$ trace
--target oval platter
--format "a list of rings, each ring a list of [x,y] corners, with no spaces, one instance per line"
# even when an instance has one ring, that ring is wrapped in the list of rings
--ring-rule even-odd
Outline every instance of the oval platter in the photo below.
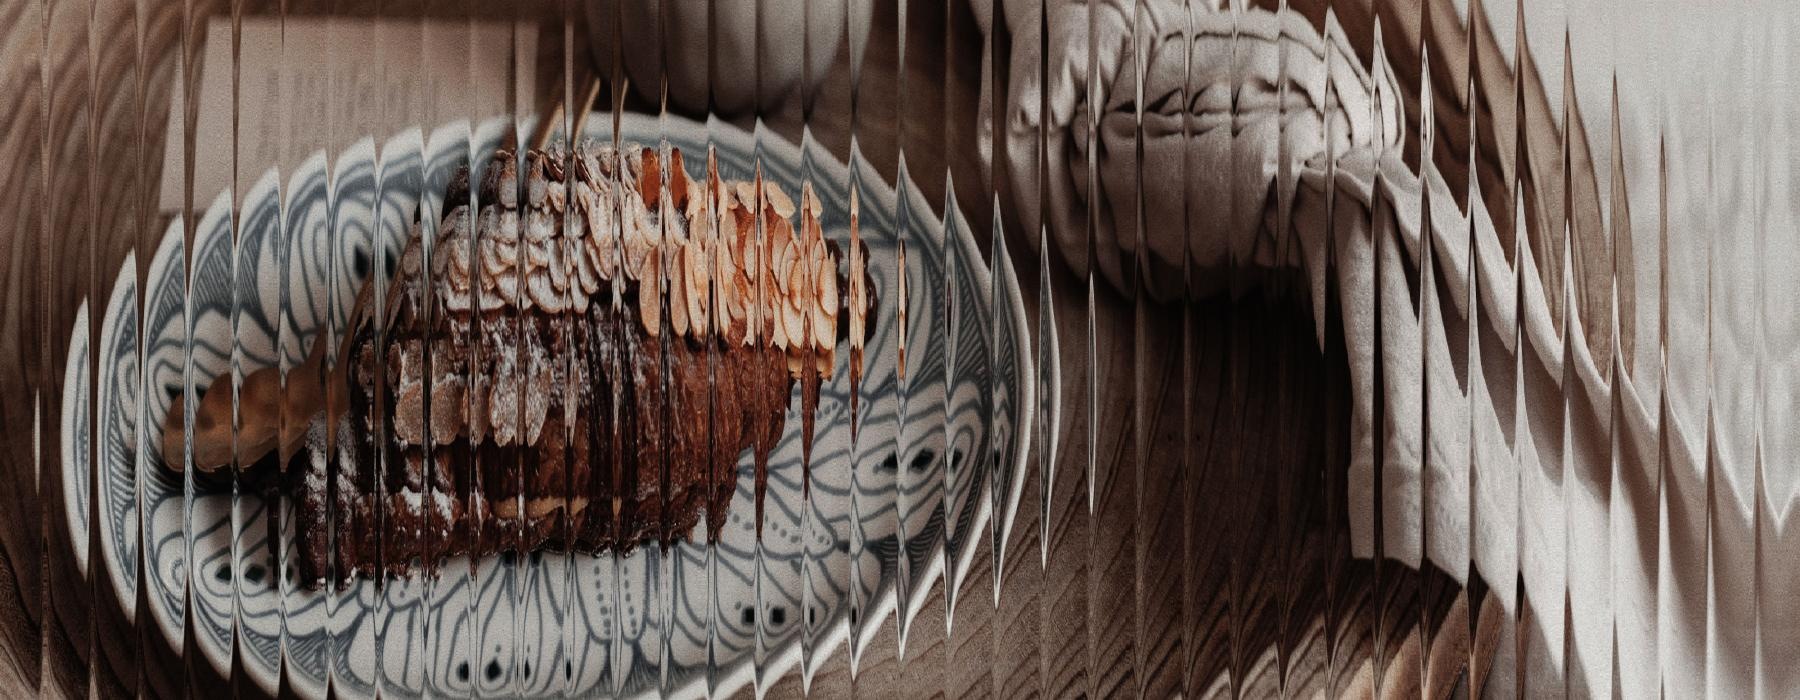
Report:
[[[435,222],[449,175],[463,164],[486,162],[510,121],[405,132],[379,145],[369,138],[332,157],[319,152],[281,179],[271,170],[236,204],[222,192],[197,221],[192,256],[185,255],[181,219],[169,225],[140,291],[132,257],[123,262],[99,326],[97,387],[88,375],[87,303],[72,332],[61,433],[70,462],[64,500],[73,542],[86,547],[89,483],[100,500],[100,571],[130,605],[143,564],[148,616],[177,649],[187,635],[221,676],[235,665],[271,694],[284,673],[293,690],[305,697],[442,694],[705,696],[773,681],[802,662],[866,644],[889,613],[910,620],[933,585],[963,580],[982,544],[1002,543],[1019,499],[1042,384],[1029,348],[1021,293],[1006,256],[990,271],[959,212],[940,219],[910,181],[896,194],[857,156],[849,167],[812,143],[802,147],[727,126],[627,115],[620,119],[620,141],[716,153],[723,178],[751,179],[760,155],[763,177],[793,186],[809,180],[823,203],[826,236],[848,242],[852,190],[881,310],[868,350],[854,445],[846,348],[821,390],[808,501],[796,399],[790,402],[786,434],[771,456],[763,537],[755,536],[750,456],[740,457],[738,490],[716,546],[697,536],[669,548],[642,547],[627,555],[585,556],[554,552],[454,561],[439,571],[311,591],[295,584],[289,503],[251,490],[196,483],[161,462],[160,429],[176,396],[269,366],[297,366],[316,334],[345,323],[357,289],[402,247],[416,216]],[[905,371],[900,373],[899,254],[905,248],[907,290]],[[610,117],[595,115],[587,137],[610,140]]]

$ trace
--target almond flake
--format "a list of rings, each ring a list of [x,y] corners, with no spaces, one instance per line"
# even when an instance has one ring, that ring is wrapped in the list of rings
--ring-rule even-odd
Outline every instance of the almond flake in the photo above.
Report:
[[[530,207],[535,208],[542,208],[546,204],[548,185],[548,181],[544,174],[544,164],[541,156],[533,155],[527,182],[527,200]]]
[[[553,181],[548,186],[546,203],[550,211],[560,214],[566,210],[567,196],[567,183]]]
[[[638,289],[638,297],[640,316],[648,335],[653,338],[660,336],[661,315],[660,252],[653,247],[645,256],[645,264],[639,271],[640,285]]]
[[[516,243],[519,239],[519,223],[517,213],[512,211],[503,213],[496,208],[490,207],[482,210],[479,228],[483,237],[506,243]]]
[[[687,312],[687,276],[682,265],[678,264],[671,264],[668,269],[669,277],[669,296],[670,322],[677,338],[683,338],[687,336],[690,318]]]
[[[699,199],[689,197],[690,189],[690,183],[685,171],[682,154],[679,148],[671,148],[670,157],[670,172],[669,176],[670,198],[676,211],[684,211],[688,209],[691,199]]]
[[[780,217],[784,219],[791,217],[795,211],[794,203],[788,195],[777,185],[765,182],[764,189],[764,196],[768,205]]]
[[[695,242],[683,247],[682,253],[685,284],[686,311],[689,317],[689,324],[697,337],[707,336],[710,323],[707,312],[711,276],[709,267],[704,263],[706,246],[701,242]]]
[[[755,188],[754,184],[748,181],[736,181],[733,186],[733,191],[736,197],[736,201],[744,208],[754,207],[757,200]]]
[[[641,152],[638,180],[638,187],[642,196],[642,200],[647,208],[656,208],[660,205],[661,179],[661,174],[656,153],[653,149],[646,147]]]
[[[527,278],[527,288],[530,299],[539,307],[545,311],[553,314],[562,312],[565,306],[563,296],[557,292],[547,270],[538,270],[529,274]]]
[[[555,219],[551,213],[543,209],[536,208],[529,210],[527,215],[526,236],[527,240],[533,242],[541,242],[547,240],[553,236],[556,230]]]

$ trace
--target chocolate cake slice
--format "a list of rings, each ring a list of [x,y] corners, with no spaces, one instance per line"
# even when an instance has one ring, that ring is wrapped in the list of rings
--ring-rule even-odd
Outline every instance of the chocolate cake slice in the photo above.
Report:
[[[678,149],[663,155],[652,149],[584,143],[574,149],[531,150],[521,162],[508,150],[497,151],[478,184],[465,173],[453,179],[430,249],[416,229],[383,293],[371,282],[362,290],[335,362],[327,362],[323,338],[281,391],[271,369],[248,376],[240,395],[242,426],[231,442],[229,392],[207,391],[196,411],[194,463],[202,471],[263,461],[281,465],[269,489],[286,491],[295,504],[298,571],[306,585],[435,567],[445,557],[554,549],[593,553],[685,538],[703,521],[716,539],[738,482],[738,456],[751,452],[758,501],[764,489],[768,455],[783,434],[786,409],[797,382],[809,435],[821,379],[834,368],[836,342],[854,329],[852,358],[859,364],[871,301],[861,243],[847,261],[822,233],[818,199],[803,185],[799,206],[773,182],[723,182],[709,158],[703,178],[691,176]],[[164,452],[180,465],[183,426],[178,405],[164,430]]]

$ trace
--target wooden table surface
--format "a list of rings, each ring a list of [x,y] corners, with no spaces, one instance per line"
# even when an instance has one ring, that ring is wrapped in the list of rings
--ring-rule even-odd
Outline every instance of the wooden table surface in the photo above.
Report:
[[[1040,291],[1048,283],[1060,341],[1064,404],[1052,486],[1047,566],[1039,558],[1042,445],[1033,456],[996,606],[989,552],[977,553],[948,631],[941,588],[921,611],[903,660],[890,617],[854,680],[841,651],[817,678],[814,693],[893,696],[1194,694],[1361,694],[1380,676],[1382,695],[1449,694],[1466,666],[1471,622],[1463,592],[1446,577],[1350,558],[1343,500],[1348,400],[1342,346],[1319,350],[1299,295],[1278,290],[1232,302],[1159,307],[1102,285],[1097,288],[1090,362],[1086,285],[1055,255],[1045,277],[1030,236],[1009,226],[1006,243],[1018,269],[1036,349]],[[0,614],[0,695],[164,694],[189,684],[201,696],[232,686],[120,614],[109,587],[81,578],[60,522],[61,463],[57,445],[63,358],[78,301],[104,298],[120,260],[136,250],[140,279],[165,220],[156,212],[163,152],[168,101],[184,55],[193,62],[207,18],[231,13],[224,0],[189,3],[19,2],[0,5],[0,93],[13,97],[0,136],[10,166],[0,170],[0,345]],[[885,178],[894,179],[899,148],[929,200],[942,203],[947,180],[986,251],[991,230],[993,178],[975,155],[982,40],[964,3],[909,9],[905,99],[897,90],[897,9],[877,1],[858,114],[858,143]],[[848,51],[842,49],[812,112],[813,135],[838,154],[849,150]],[[542,8],[460,7],[455,12],[505,13],[555,38],[563,25],[553,2]],[[797,142],[804,116],[796,100],[763,116],[772,131]],[[293,15],[370,12],[364,1],[286,2]],[[548,94],[559,94],[560,71],[520,68]],[[578,57],[586,58],[585,21],[574,11],[570,30]],[[1031,198],[1003,193],[1003,223]],[[1500,615],[1491,597],[1482,596],[1484,630]],[[1088,504],[1089,451],[1096,457],[1093,507]],[[774,688],[778,696],[798,695],[797,677]],[[383,13],[447,12],[385,4]],[[1085,406],[1089,387],[1099,387],[1095,412]]]

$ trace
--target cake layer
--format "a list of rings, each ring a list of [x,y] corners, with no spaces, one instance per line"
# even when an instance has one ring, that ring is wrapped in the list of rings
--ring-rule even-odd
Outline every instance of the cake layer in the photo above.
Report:
[[[521,179],[512,153],[501,150],[487,166],[470,206],[468,177],[455,177],[429,252],[418,233],[409,241],[385,296],[361,295],[344,351],[343,415],[317,413],[302,467],[285,480],[298,505],[301,579],[310,583],[434,567],[446,557],[554,549],[594,553],[686,538],[701,525],[716,538],[740,478],[736,466],[744,453],[753,455],[755,494],[765,492],[767,456],[783,433],[787,407],[797,381],[809,435],[821,377],[832,371],[837,341],[853,323],[845,321],[849,272],[820,230],[818,201],[803,187],[800,209],[778,186],[720,182],[710,164],[706,178],[689,177],[676,150],[666,171],[652,150],[585,146],[572,153],[530,151]]]

